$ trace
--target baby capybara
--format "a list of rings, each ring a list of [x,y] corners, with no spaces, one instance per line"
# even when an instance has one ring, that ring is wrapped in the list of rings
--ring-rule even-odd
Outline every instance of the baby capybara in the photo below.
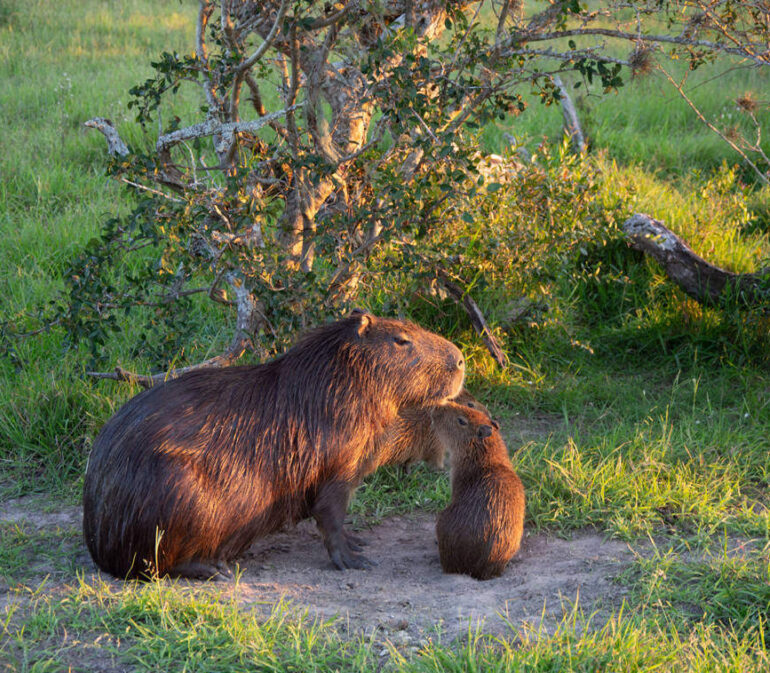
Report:
[[[380,457],[378,466],[389,465],[401,465],[407,468],[417,461],[423,461],[437,469],[444,468],[445,448],[436,435],[431,423],[431,407],[417,407],[402,410],[395,421],[388,426],[382,436],[378,440],[381,444],[375,453]],[[463,389],[453,401],[473,409],[477,409],[490,416],[488,409],[472,396],[467,390]],[[493,425],[498,427],[496,421],[489,421]]]
[[[522,537],[525,508],[525,496],[522,483],[512,467],[506,447],[498,430],[491,424],[487,415],[456,403],[450,403],[435,408],[431,413],[435,432],[450,454],[452,495],[450,505],[439,515],[436,528],[441,565],[445,573],[462,573],[483,580],[499,576],[519,549]]]
[[[450,342],[413,324],[356,311],[348,317],[311,332],[281,356],[265,364],[194,371],[154,387],[129,400],[104,426],[94,442],[84,482],[84,535],[89,550],[98,567],[118,577],[152,577],[166,574],[199,578],[229,575],[226,563],[247,549],[254,539],[309,516],[315,517],[333,564],[339,569],[367,567],[357,540],[342,528],[349,497],[371,465],[377,465],[374,440],[404,407],[435,404],[457,395],[463,386],[464,366],[461,352]]]

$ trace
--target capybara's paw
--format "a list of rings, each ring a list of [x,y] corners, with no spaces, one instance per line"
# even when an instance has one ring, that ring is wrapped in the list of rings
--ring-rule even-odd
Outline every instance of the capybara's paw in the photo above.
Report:
[[[217,581],[228,581],[233,579],[234,575],[232,571],[227,563],[223,561],[219,561],[214,565],[218,571],[216,575],[211,578]]]
[[[354,569],[369,569],[378,564],[361,554],[353,552],[349,550],[335,550],[330,556],[335,568],[339,570]]]
[[[232,572],[224,562],[216,562],[188,561],[188,562],[180,564],[167,572],[171,577],[180,577],[199,580],[226,581],[231,580],[233,576]]]
[[[365,539],[361,537],[349,532],[346,529],[344,532],[346,542],[350,550],[354,552],[359,552],[369,543]]]

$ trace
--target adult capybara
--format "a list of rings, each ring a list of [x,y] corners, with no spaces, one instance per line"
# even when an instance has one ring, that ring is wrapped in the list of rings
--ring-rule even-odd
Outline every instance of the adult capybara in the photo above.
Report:
[[[377,465],[374,437],[393,421],[402,407],[439,403],[460,393],[464,376],[463,356],[452,343],[411,323],[358,312],[309,333],[283,355],[262,365],[193,371],[145,391],[127,402],[105,425],[94,442],[84,482],[84,537],[97,566],[118,577],[152,577],[166,574],[200,578],[229,575],[226,562],[240,554],[258,537],[311,515],[315,517],[333,564],[339,569],[367,567],[357,540],[342,528],[349,497],[371,465]]]
[[[487,415],[455,403],[449,403],[432,410],[432,419],[435,432],[450,454],[452,494],[450,505],[438,516],[436,529],[443,572],[467,574],[477,579],[484,580],[499,576],[519,549],[522,537],[525,508],[525,496],[522,483],[512,467],[506,447],[498,430],[491,425]]]
[[[415,407],[402,410],[395,421],[387,426],[383,435],[374,441],[379,442],[376,453],[379,458],[378,466],[391,465],[401,465],[407,467],[418,461],[423,461],[437,469],[443,468],[446,450],[433,429],[431,419],[431,407]],[[463,389],[453,401],[473,409],[477,409],[490,416],[488,409],[471,395],[467,390]],[[490,420],[491,425],[498,426],[496,421]]]

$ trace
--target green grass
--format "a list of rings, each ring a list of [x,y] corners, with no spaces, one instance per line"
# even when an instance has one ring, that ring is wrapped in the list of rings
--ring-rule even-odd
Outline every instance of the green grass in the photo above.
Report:
[[[0,580],[10,586],[22,586],[41,575],[52,574],[59,576],[71,575],[76,567],[75,556],[81,548],[81,533],[79,529],[56,526],[40,530],[35,529],[25,522],[12,524],[3,522],[0,526]]]
[[[107,158],[103,138],[82,125],[93,116],[111,117],[129,143],[145,142],[127,107],[128,89],[152,74],[150,64],[163,50],[188,49],[194,30],[191,14],[180,5],[161,12],[154,3],[138,1],[118,5],[99,2],[74,3],[6,2],[0,26],[0,103],[9,132],[0,157],[0,227],[4,237],[0,280],[5,293],[0,320],[12,319],[27,308],[53,298],[72,256],[94,235],[109,216],[129,211],[132,202],[119,185],[105,177]],[[130,390],[92,386],[82,377],[86,361],[71,351],[65,353],[60,334],[53,334],[17,344],[18,351],[0,361],[0,455],[5,462],[12,455],[14,464],[0,476],[0,490],[12,495],[33,490],[72,492],[87,456],[89,439]],[[128,335],[112,343],[114,362],[129,360],[133,345]],[[209,333],[204,351],[217,337]],[[45,486],[40,482],[41,471],[46,472]]]
[[[529,515],[536,525],[559,529],[594,525],[627,539],[653,532],[664,524],[675,526],[681,533],[709,536],[723,529],[750,535],[768,536],[768,525],[765,489],[770,465],[764,452],[767,399],[749,402],[756,390],[742,391],[740,376],[724,376],[715,382],[702,375],[699,379],[675,380],[669,389],[655,390],[655,384],[643,376],[616,376],[615,380],[604,379],[605,388],[586,401],[564,399],[563,411],[571,426],[567,442],[530,446],[516,457],[522,477],[533,485],[529,490]],[[738,393],[713,402],[708,396],[724,386]],[[581,404],[587,403],[588,411],[581,413]]]
[[[540,632],[515,623],[505,638],[473,633],[462,643],[435,642],[409,652],[347,632],[338,624],[315,622],[282,605],[267,619],[243,610],[225,593],[194,592],[172,583],[113,586],[83,580],[55,591],[35,585],[41,570],[70,578],[80,537],[71,531],[0,525],[0,575],[25,601],[0,613],[0,670],[36,671],[125,666],[132,670],[382,670],[418,671],[766,670],[767,569],[770,408],[767,315],[703,309],[671,286],[654,264],[642,258],[617,237],[617,225],[633,212],[644,211],[663,220],[709,260],[741,272],[759,269],[770,257],[770,192],[743,183],[748,173],[730,168],[737,158],[693,118],[674,93],[660,94],[660,81],[650,76],[633,81],[617,95],[577,98],[599,176],[594,205],[575,226],[593,227],[598,236],[566,274],[533,283],[517,275],[508,286],[543,304],[529,322],[505,325],[508,297],[490,291],[475,297],[508,348],[512,366],[505,373],[496,370],[461,312],[450,305],[413,307],[414,316],[435,325],[461,345],[469,362],[469,386],[500,418],[527,492],[527,527],[561,535],[590,525],[608,536],[638,541],[653,537],[660,549],[693,550],[690,557],[662,552],[641,558],[623,579],[631,589],[628,604],[605,625],[586,628],[591,616],[569,613],[555,632]],[[146,1],[25,3],[16,0],[0,5],[0,102],[5,126],[0,163],[0,281],[4,289],[0,320],[12,319],[55,296],[72,255],[114,214],[128,212],[133,200],[104,174],[107,161],[103,138],[81,126],[90,116],[110,116],[130,143],[146,142],[126,111],[127,89],[151,75],[149,64],[161,51],[190,49],[194,8],[186,4],[167,7]],[[67,350],[56,330],[18,343],[0,362],[0,492],[3,498],[41,492],[70,503],[79,501],[82,474],[92,438],[101,425],[136,388],[86,380],[87,343]],[[355,524],[417,509],[440,510],[450,497],[447,476],[420,467],[407,474],[395,469],[379,471],[360,489],[350,510]],[[533,150],[543,136],[557,141],[561,133],[561,111],[536,105],[524,115],[483,132],[489,149],[501,149],[502,132],[513,132]],[[740,70],[719,79],[705,69],[693,94],[711,114],[733,114],[729,100],[746,91],[768,89],[757,73]],[[224,338],[221,317],[195,305],[191,316],[196,328],[178,356],[198,361],[213,353]],[[108,361],[148,371],[156,364],[128,318],[108,347]],[[745,555],[714,551],[714,540],[753,539]],[[183,98],[167,115],[193,116],[198,102]]]
[[[677,618],[682,626],[698,623],[723,627],[738,633],[761,633],[766,627],[770,613],[770,569],[768,565],[767,548],[749,539],[724,538],[720,548],[703,551],[695,548],[688,552],[676,554],[674,547],[664,551],[657,549],[653,556],[641,559],[629,572],[634,583],[637,600],[645,604],[651,615],[663,619]]]
[[[768,665],[762,628],[744,631],[701,623],[691,626],[646,621],[621,611],[599,628],[591,628],[592,617],[568,608],[552,634],[530,625],[512,624],[506,637],[486,637],[481,629],[472,629],[451,649],[437,640],[428,640],[413,651],[400,649],[381,636],[349,633],[343,625],[315,620],[285,604],[277,604],[266,618],[238,608],[236,586],[230,599],[163,583],[147,586],[131,584],[117,591],[102,583],[81,581],[55,597],[39,592],[32,596],[32,608],[24,618],[12,615],[4,626],[4,638],[0,648],[7,670],[67,670],[68,665],[80,670],[93,670],[106,663],[136,671],[184,670],[197,672],[232,671],[390,671],[408,673],[483,671],[648,671],[761,671]]]
[[[741,162],[741,156],[725,144],[723,140],[694,117],[692,110],[660,73],[653,72],[648,75],[626,81],[625,86],[616,93],[602,95],[600,87],[594,87],[589,94],[583,89],[570,89],[584,133],[592,149],[607,148],[612,157],[622,164],[642,164],[647,169],[669,178],[678,177],[692,167],[707,171],[717,167],[725,160],[732,164]],[[748,131],[747,118],[736,108],[735,99],[749,91],[760,98],[767,85],[762,73],[752,69],[737,69],[724,65],[708,65],[689,76],[687,93],[707,118],[723,129],[734,124]],[[484,135],[485,145],[492,151],[502,151],[511,144],[503,137],[504,132],[512,135],[531,152],[544,137],[553,141],[561,138],[563,120],[560,106],[543,106],[535,96],[528,98],[529,110],[519,117],[506,120],[486,129]],[[663,62],[667,69],[679,73],[683,69],[675,64]],[[754,181],[755,177],[749,168],[742,173],[747,180]],[[578,81],[577,77],[568,75],[563,78],[568,85]],[[761,119],[766,122],[768,116],[766,111]]]

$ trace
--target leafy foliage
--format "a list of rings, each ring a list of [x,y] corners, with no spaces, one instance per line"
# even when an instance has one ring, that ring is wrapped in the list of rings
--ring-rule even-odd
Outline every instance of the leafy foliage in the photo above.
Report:
[[[627,3],[610,4],[597,13],[576,2],[555,3],[525,18],[518,3],[442,3],[336,4],[282,0],[261,3],[206,0],[200,4],[195,45],[191,51],[165,51],[152,64],[154,75],[132,88],[130,105],[146,139],[115,155],[110,172],[137,193],[134,212],[107,220],[100,237],[91,240],[67,268],[64,294],[36,317],[64,328],[68,345],[87,344],[91,366],[110,361],[107,340],[121,328],[121,316],[137,312],[144,322],[134,351],[162,368],[181,354],[194,333],[192,317],[207,298],[219,305],[223,323],[236,323],[235,334],[226,352],[232,360],[249,344],[263,354],[280,350],[297,330],[389,293],[382,305],[401,308],[405,288],[426,287],[441,296],[440,278],[446,273],[472,293],[507,292],[525,266],[532,282],[552,274],[614,218],[589,205],[596,181],[590,166],[561,152],[555,162],[542,147],[537,162],[506,161],[496,170],[478,150],[480,130],[489,123],[526,111],[525,90],[531,90],[548,106],[561,98],[552,75],[572,70],[582,85],[611,93],[623,85],[625,73],[649,70],[666,47],[669,57],[689,57],[691,70],[710,58],[739,54],[763,66],[755,48],[767,31],[760,12],[727,4],[666,3],[662,10],[669,28],[658,35],[661,8],[655,3],[634,2],[637,19],[650,30],[629,33],[622,22]],[[191,87],[201,92],[200,122],[175,115],[174,101]],[[510,223],[502,226],[494,215],[505,206]],[[617,56],[623,44],[634,46],[629,60]],[[754,116],[753,98],[745,96],[743,109]],[[612,42],[600,47],[589,42],[596,35]],[[25,331],[18,324],[5,327],[7,335]]]

